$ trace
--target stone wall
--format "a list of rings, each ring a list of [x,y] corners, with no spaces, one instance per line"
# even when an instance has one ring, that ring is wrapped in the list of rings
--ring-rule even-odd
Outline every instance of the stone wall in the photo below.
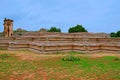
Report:
[[[71,36],[75,37],[88,38],[110,38],[110,35],[105,33],[89,33],[85,32],[77,33],[65,33],[53,32],[55,33],[49,32],[44,33],[42,32],[26,32],[25,34],[24,32],[22,36],[26,37],[30,37],[28,36],[33,37],[46,36],[61,36],[70,37],[68,36],[73,37]]]
[[[2,38],[0,38],[0,48],[6,48],[10,50],[27,49],[28,49],[41,53],[46,53],[59,52],[64,51],[62,52],[69,51],[74,51],[85,52],[102,51],[115,51],[120,52],[120,38],[110,38],[107,34],[103,36],[97,34],[83,33],[53,33],[27,33],[19,37]],[[85,34],[87,35],[84,35]],[[96,36],[97,35],[99,36]]]

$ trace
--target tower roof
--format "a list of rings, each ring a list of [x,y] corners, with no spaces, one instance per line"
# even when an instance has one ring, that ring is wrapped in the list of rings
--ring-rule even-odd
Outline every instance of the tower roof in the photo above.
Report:
[[[10,21],[12,22],[14,21],[10,19],[6,19],[5,17],[4,22],[6,21]]]

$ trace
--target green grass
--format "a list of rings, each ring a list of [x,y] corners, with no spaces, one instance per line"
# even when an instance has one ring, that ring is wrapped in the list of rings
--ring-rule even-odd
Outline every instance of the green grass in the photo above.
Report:
[[[74,51],[71,51],[67,52],[60,52],[52,53],[58,55],[60,54],[65,55],[66,54],[73,55],[82,54],[86,54],[83,52],[78,52]]]
[[[78,54],[86,54],[82,52],[80,52],[71,51],[67,53],[73,55]]]
[[[21,58],[20,56],[16,56],[16,54],[10,54],[6,52],[7,53],[1,53],[0,56],[0,80],[9,80],[11,79],[16,80],[14,79],[23,80],[59,80],[95,80],[120,80],[120,58],[116,56],[106,56],[97,58],[93,57],[85,57],[82,56],[76,55],[80,57],[80,60],[78,61],[65,61],[61,59],[65,56],[60,57],[59,58],[57,53],[57,57],[52,57],[51,59],[51,55],[53,55],[52,53],[49,57],[49,55],[46,56],[48,57],[47,59],[43,59],[27,60],[21,60]],[[76,57],[75,56],[76,53],[72,52],[72,56]],[[30,54],[28,53],[30,52],[26,51],[25,50],[26,54]],[[21,51],[18,51],[18,55],[19,53]],[[84,53],[83,55],[85,55]],[[38,56],[40,56],[39,54]]]
[[[3,75],[0,75],[0,79],[3,80],[9,80],[10,76],[15,74],[14,73],[14,72],[18,73],[15,75],[19,75],[18,76],[24,73],[25,72],[32,72],[36,69],[37,69],[38,66],[37,65],[35,66],[33,62],[34,61],[22,61],[19,59],[18,58],[18,57],[13,54],[8,54],[4,53],[6,54],[0,54],[0,73]]]
[[[82,58],[80,61],[70,62],[63,61],[58,59],[59,60],[51,61],[53,60],[46,61],[43,63],[41,64],[44,66],[45,70],[51,69],[51,68],[56,72],[60,72],[60,76],[61,75],[63,74],[64,76],[64,72],[67,72],[69,75],[65,78],[63,79],[66,80],[71,78],[69,77],[81,78],[79,77],[87,78],[86,80],[91,78],[91,77],[95,79],[93,80],[97,80],[96,79],[95,77],[99,78],[101,80],[105,79],[106,80],[113,79],[118,80],[120,79],[119,75],[120,77],[120,61],[116,61],[115,63],[114,59],[113,61],[114,57],[112,57],[106,56],[108,57],[99,58],[101,59],[96,59],[92,60],[87,58]],[[106,79],[103,77],[105,74],[106,78]],[[80,73],[79,71],[80,69]]]

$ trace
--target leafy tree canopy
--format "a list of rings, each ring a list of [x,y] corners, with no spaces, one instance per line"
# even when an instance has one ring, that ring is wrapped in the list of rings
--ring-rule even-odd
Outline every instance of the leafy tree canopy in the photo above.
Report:
[[[116,37],[120,37],[120,31],[117,31],[116,36]]]
[[[16,35],[22,35],[22,33],[27,32],[28,32],[28,31],[21,28],[18,28],[12,32]]]
[[[68,32],[70,33],[81,32],[87,32],[87,30],[81,25],[77,25],[74,27],[69,28]]]
[[[43,28],[42,28],[37,32],[47,32],[47,29]]]
[[[61,32],[61,29],[60,28],[52,27],[46,32]]]
[[[109,35],[112,37],[120,37],[120,31],[116,31],[118,32],[113,32]]]

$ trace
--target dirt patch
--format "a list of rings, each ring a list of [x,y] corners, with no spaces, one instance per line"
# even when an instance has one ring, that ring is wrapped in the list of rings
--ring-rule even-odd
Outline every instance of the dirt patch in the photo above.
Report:
[[[42,60],[55,58],[59,58],[68,55],[66,54],[40,54],[30,51],[26,50],[14,51],[2,50],[4,51],[0,51],[0,54],[6,53],[9,54],[15,54],[17,58],[21,59],[22,60]],[[104,56],[115,56],[120,57],[120,54],[116,53],[112,53],[108,52],[110,53],[106,52],[97,52],[99,53],[87,54],[89,53],[85,54],[78,54],[75,56],[85,56],[86,58],[86,56],[94,58],[100,58]]]
[[[106,52],[102,53],[103,52],[100,53],[88,54],[85,55],[88,56],[94,57],[98,58],[96,57],[100,58],[98,57],[110,56],[116,56],[120,57],[120,54],[116,53],[104,53]]]

